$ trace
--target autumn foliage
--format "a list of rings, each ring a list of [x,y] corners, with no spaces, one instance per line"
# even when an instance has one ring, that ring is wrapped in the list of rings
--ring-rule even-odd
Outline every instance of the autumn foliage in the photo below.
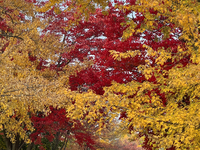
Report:
[[[199,48],[199,16],[200,6],[197,0],[127,0],[123,1],[93,0],[78,1],[74,0],[51,0],[47,1],[33,0],[0,0],[0,90],[1,94],[0,109],[0,148],[9,150],[26,149],[68,149],[72,148],[79,149],[115,149],[121,147],[121,149],[138,149],[134,141],[140,141],[142,147],[149,150],[162,148],[167,150],[180,149],[199,149],[200,134],[199,91],[200,87],[199,80],[199,65],[200,61]]]

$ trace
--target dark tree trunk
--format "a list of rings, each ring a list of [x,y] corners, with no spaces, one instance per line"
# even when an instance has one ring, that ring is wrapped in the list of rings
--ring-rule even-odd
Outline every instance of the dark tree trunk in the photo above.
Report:
[[[55,136],[55,138],[52,144],[51,150],[52,149],[53,150],[57,150],[59,145],[60,139],[59,140],[60,134],[60,132],[57,132]]]

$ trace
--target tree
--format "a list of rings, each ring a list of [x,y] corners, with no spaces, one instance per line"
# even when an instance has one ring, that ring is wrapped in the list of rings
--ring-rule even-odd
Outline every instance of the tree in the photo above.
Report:
[[[109,25],[106,21],[106,16],[102,17],[97,15],[90,18],[88,24],[83,22],[84,25],[77,27],[82,35],[81,38],[85,38],[85,41],[81,40],[82,43],[87,43],[94,48],[95,65],[89,70],[82,71],[76,76],[71,77],[71,85],[76,91],[80,86],[92,89],[98,94],[103,94],[104,98],[100,97],[96,97],[95,106],[89,110],[94,110],[94,114],[101,114],[102,110],[112,118],[117,116],[116,114],[120,113],[124,124],[132,133],[139,132],[138,136],[145,136],[146,148],[152,149],[154,147],[176,149],[181,148],[198,149],[199,138],[198,133],[199,125],[198,112],[197,114],[199,104],[198,99],[198,75],[197,71],[198,69],[198,21],[199,9],[196,1],[161,1],[163,2],[153,1],[126,1],[126,3],[118,3],[117,7],[119,12],[123,12],[126,17],[121,23],[118,19],[121,17],[118,12],[116,19],[110,15],[114,15],[111,9],[108,15]],[[121,39],[117,32],[119,29],[119,33],[124,33]],[[100,35],[106,36],[105,39],[98,39]],[[109,51],[113,55],[114,61],[109,55]],[[127,70],[127,75],[119,76]],[[111,80],[117,81],[110,86]],[[134,12],[134,17],[127,17]],[[123,27],[116,25],[119,21]],[[96,120],[90,112],[92,120]],[[188,26],[192,21],[193,27]],[[103,29],[102,21],[106,25]],[[104,88],[104,92],[101,88],[105,86],[109,86]],[[85,30],[84,26],[87,26],[87,30]],[[130,60],[134,61],[129,64]],[[116,23],[114,27],[112,23]],[[112,64],[116,62],[115,66]]]
[[[28,20],[25,19],[25,15],[28,16],[32,16],[33,4],[29,3],[25,1],[0,1],[1,11],[1,24],[3,24],[1,27],[1,36],[0,40],[2,45],[0,60],[1,70],[0,72],[1,76],[0,78],[1,82],[1,118],[0,125],[1,123],[1,128],[4,132],[6,143],[7,149],[15,149],[20,143],[19,137],[23,138],[22,143],[24,141],[29,142],[28,137],[24,128],[26,127],[27,131],[33,131],[30,119],[28,113],[30,111],[42,110],[45,106],[43,105],[45,102],[44,95],[41,91],[43,87],[47,86],[47,81],[38,77],[38,72],[33,73],[35,64],[34,64],[29,61],[28,52],[35,51],[36,48],[34,44],[39,38],[39,34],[36,30],[37,26],[34,24],[40,25],[41,23],[36,19]],[[22,10],[19,8],[25,8]],[[42,54],[42,51],[39,53]],[[12,144],[12,142],[16,144]]]
[[[30,138],[33,134],[35,129],[31,118],[38,117],[37,115],[40,114],[47,116],[50,112],[50,106],[60,109],[61,108],[68,108],[70,102],[73,106],[73,101],[71,97],[75,92],[71,92],[67,85],[68,77],[76,71],[87,66],[87,63],[79,65],[76,61],[72,66],[68,65],[69,61],[60,59],[62,58],[55,54],[60,54],[64,51],[70,50],[65,42],[60,40],[61,36],[62,35],[45,32],[44,28],[48,28],[49,22],[52,16],[48,14],[52,11],[57,11],[53,8],[45,13],[49,17],[43,18],[41,14],[37,11],[37,7],[45,5],[40,1],[15,0],[11,1],[4,1],[0,1],[0,27],[1,31],[0,38],[1,47],[0,62],[1,69],[0,72],[1,92],[0,115],[1,118],[0,123],[0,127],[4,134],[4,139],[8,150],[13,150],[22,148],[27,143],[31,143]],[[84,133],[76,134],[75,133],[76,139],[80,139],[80,134],[87,135]],[[31,148],[32,144],[28,144],[27,149]],[[78,122],[75,119],[74,122]]]
[[[66,117],[66,113],[65,109],[56,109],[52,107],[50,107],[51,113],[46,116],[42,114],[40,114],[37,116],[32,116],[31,119],[34,125],[35,130],[30,136],[30,137],[33,142],[32,146],[37,145],[41,148],[56,150],[57,149],[65,149],[69,145],[68,141],[72,140],[76,140],[74,142],[80,145],[81,147],[86,146],[91,149],[94,149],[95,144],[96,144],[95,140],[96,138],[93,133],[91,135],[89,127],[88,129],[86,125],[77,120],[70,120],[72,119]]]
[[[115,93],[121,93],[118,100],[120,101],[121,105],[117,103],[118,111],[121,109],[119,106],[123,107],[125,111],[124,118],[130,130],[140,132],[139,136],[145,136],[148,141],[147,145],[153,145],[153,147],[183,149],[198,149],[199,141],[199,122],[196,118],[199,114],[197,113],[199,104],[197,88],[199,86],[198,73],[195,71],[198,67],[198,39],[195,39],[199,36],[198,31],[198,6],[196,1],[163,1],[159,3],[158,1],[153,1],[150,3],[147,1],[137,1],[131,4],[132,0],[127,5],[118,7],[122,7],[127,11],[135,11],[142,15],[144,19],[142,25],[137,29],[137,22],[134,20],[127,29],[123,36],[124,39],[128,39],[136,33],[144,33],[148,41],[144,42],[144,46],[147,48],[148,56],[154,56],[155,60],[147,59],[145,65],[141,65],[138,67],[140,72],[145,75],[145,81],[141,82],[137,81],[132,81],[126,84],[121,84],[115,83],[109,88],[106,89],[107,98]],[[129,53],[113,53],[115,58],[126,58]],[[171,43],[177,40],[179,40],[180,46],[172,46]],[[162,45],[170,38],[166,46]],[[192,22],[193,23],[192,27],[187,26]],[[151,32],[150,36],[147,34]],[[179,16],[185,16],[182,18]],[[160,42],[155,42],[157,40]]]
[[[148,96],[146,100],[150,101],[151,105],[144,106],[136,105],[138,109],[141,109],[141,112],[132,108],[131,108],[129,113],[127,113],[128,119],[133,118],[135,123],[137,116],[142,123],[138,124],[133,123],[133,127],[137,126],[143,130],[146,128],[145,135],[149,137],[156,144],[153,146],[168,148],[173,147],[177,149],[189,148],[190,149],[198,149],[199,140],[198,135],[199,122],[195,119],[199,114],[193,111],[199,106],[197,90],[198,84],[197,76],[193,69],[197,67],[198,69],[198,61],[193,59],[198,57],[198,46],[196,37],[199,37],[198,28],[198,7],[197,1],[164,1],[160,3],[154,0],[151,4],[146,1],[137,1],[142,4],[135,7],[131,7],[131,10],[137,10],[145,16],[143,29],[153,31],[158,23],[162,23],[166,26],[172,24],[173,26],[167,29],[163,27],[162,31],[163,39],[175,35],[177,36],[173,38],[185,42],[176,48],[172,46],[171,51],[161,47],[158,51],[152,43],[147,48],[149,55],[157,57],[155,64],[152,68],[148,63],[144,66],[141,66],[141,70],[148,80],[154,76],[156,77],[156,83],[152,84],[151,82],[144,82],[143,85],[137,86],[137,83],[131,83],[130,86],[139,88],[139,89],[134,97],[136,101],[138,96]],[[151,93],[156,91],[158,89],[162,95]],[[158,103],[162,104],[165,99],[166,102],[164,107]],[[161,19],[163,15],[165,17],[164,22]],[[188,26],[192,21],[193,27]],[[145,12],[147,7],[150,13]],[[136,30],[129,33],[140,32]],[[143,114],[138,116],[138,111]],[[173,33],[176,29],[179,32]],[[153,7],[157,5],[160,7]],[[127,94],[126,90],[123,91]],[[179,16],[185,16],[182,18]],[[141,121],[142,117],[144,121]],[[155,21],[151,20],[155,19]]]

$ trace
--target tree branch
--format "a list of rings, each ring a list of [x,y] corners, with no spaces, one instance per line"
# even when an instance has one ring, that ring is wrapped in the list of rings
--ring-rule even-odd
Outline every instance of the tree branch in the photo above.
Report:
[[[24,39],[18,36],[16,36],[5,34],[0,34],[0,36],[8,37],[12,37],[17,38],[23,40],[24,40]]]

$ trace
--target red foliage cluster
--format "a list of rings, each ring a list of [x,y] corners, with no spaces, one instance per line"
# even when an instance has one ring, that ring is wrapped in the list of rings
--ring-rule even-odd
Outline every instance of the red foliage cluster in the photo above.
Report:
[[[56,138],[60,141],[65,141],[65,143],[67,139],[75,139],[77,143],[82,147],[85,143],[90,149],[94,149],[95,141],[93,140],[97,138],[89,132],[86,126],[81,124],[80,121],[76,120],[70,120],[70,118],[67,118],[65,109],[58,109],[51,107],[50,106],[51,113],[50,113],[46,116],[40,113],[38,113],[36,117],[34,114],[31,118],[31,119],[33,123],[35,130],[30,136],[30,137],[32,141],[36,145],[40,145],[41,149],[43,144],[41,140],[43,138],[45,138],[49,140],[47,141],[53,142]]]

